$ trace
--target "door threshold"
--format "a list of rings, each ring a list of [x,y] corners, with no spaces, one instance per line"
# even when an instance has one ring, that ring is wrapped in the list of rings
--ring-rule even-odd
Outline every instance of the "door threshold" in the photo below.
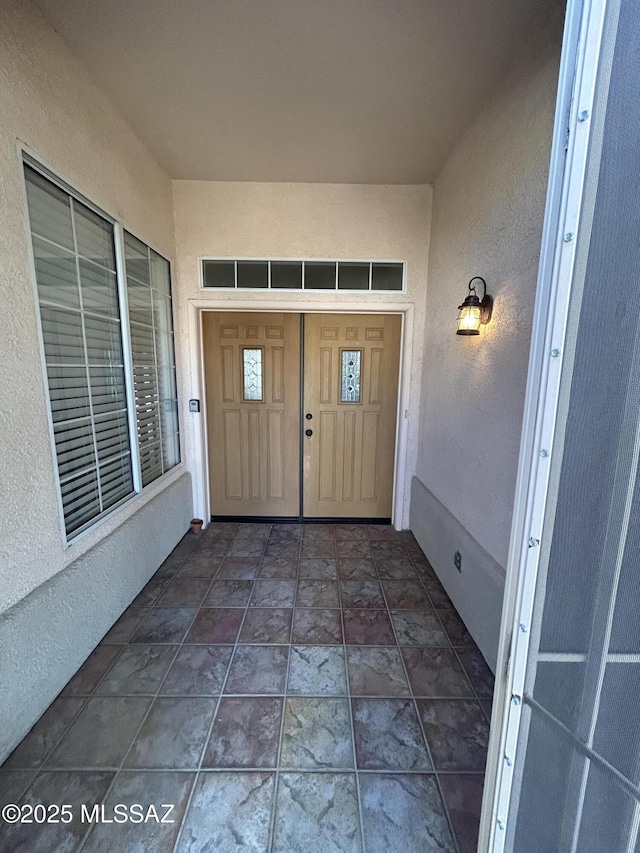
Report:
[[[260,523],[297,524],[301,523],[310,524],[354,524],[377,525],[386,525],[391,524],[391,518],[362,518],[348,517],[344,518],[326,517],[290,517],[268,516],[224,515],[211,515],[211,522]]]

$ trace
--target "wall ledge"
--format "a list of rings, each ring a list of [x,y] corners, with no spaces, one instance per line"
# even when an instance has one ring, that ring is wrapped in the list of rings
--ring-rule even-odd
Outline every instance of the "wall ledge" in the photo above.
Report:
[[[449,596],[490,667],[495,673],[506,571],[475,539],[445,505],[440,502],[418,477],[413,476],[411,492],[410,527]],[[462,554],[462,571],[458,572],[454,565],[454,555],[457,550]]]

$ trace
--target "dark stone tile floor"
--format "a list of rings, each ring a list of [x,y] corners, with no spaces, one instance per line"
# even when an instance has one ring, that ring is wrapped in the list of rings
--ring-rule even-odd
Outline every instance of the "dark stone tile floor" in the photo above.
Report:
[[[472,853],[476,850],[493,685],[492,675],[413,536],[387,526],[212,523],[204,533],[183,539],[0,770],[0,801],[73,806],[71,823],[0,825],[0,851],[142,851],[188,853],[211,851],[355,851]],[[90,823],[81,821],[83,805],[103,804],[108,818],[116,804],[173,805],[172,823]]]

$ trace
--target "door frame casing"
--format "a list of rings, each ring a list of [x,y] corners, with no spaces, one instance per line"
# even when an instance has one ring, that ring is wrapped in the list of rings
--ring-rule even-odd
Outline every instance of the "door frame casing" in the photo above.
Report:
[[[413,343],[414,304],[391,301],[367,304],[365,299],[358,304],[353,302],[332,302],[294,303],[248,296],[243,299],[197,299],[188,301],[188,323],[190,347],[190,397],[201,401],[200,412],[192,414],[193,436],[193,492],[194,514],[208,522],[211,517],[210,487],[208,473],[209,452],[207,430],[207,415],[202,318],[205,312],[234,313],[359,314],[392,314],[401,316],[400,359],[394,457],[393,494],[391,523],[400,530],[408,523],[408,500],[405,496],[407,489],[408,431],[409,427],[411,366]]]

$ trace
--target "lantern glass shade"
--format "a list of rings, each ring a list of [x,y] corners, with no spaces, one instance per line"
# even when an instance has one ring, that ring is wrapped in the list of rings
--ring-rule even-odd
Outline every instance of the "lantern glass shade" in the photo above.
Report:
[[[479,329],[481,324],[481,310],[480,305],[469,305],[463,304],[460,308],[458,316],[458,322],[457,335],[480,335]]]

